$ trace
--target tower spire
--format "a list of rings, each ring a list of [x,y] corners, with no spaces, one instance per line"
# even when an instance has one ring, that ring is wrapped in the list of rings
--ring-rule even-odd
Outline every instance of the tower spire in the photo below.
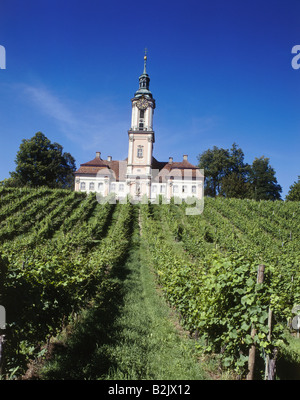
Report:
[[[142,74],[140,75],[139,80],[139,89],[136,91],[135,96],[136,97],[145,96],[151,98],[152,98],[152,95],[149,89],[149,85],[150,79],[149,75],[148,75],[146,70],[147,64],[147,54],[148,50],[149,49],[145,48],[144,63],[144,69]]]
[[[147,74],[146,70],[147,56],[148,49],[146,48],[145,48],[144,63],[144,69],[143,74]]]

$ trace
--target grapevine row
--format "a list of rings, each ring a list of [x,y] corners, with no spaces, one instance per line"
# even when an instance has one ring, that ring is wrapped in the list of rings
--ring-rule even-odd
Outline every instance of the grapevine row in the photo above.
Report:
[[[52,228],[56,235],[44,235],[39,241],[35,240],[35,246],[29,246],[25,235],[16,238],[3,244],[0,249],[0,274],[1,286],[0,303],[5,306],[7,315],[6,344],[6,372],[20,366],[19,373],[23,372],[28,359],[39,353],[41,346],[49,335],[55,335],[61,328],[62,322],[86,305],[89,300],[98,293],[109,278],[109,270],[123,260],[130,244],[131,237],[132,205],[128,204],[115,206],[108,204],[101,205],[83,196],[78,196],[73,193],[63,199],[62,207],[54,207]],[[62,218],[57,218],[59,209],[69,216],[69,224],[65,224],[64,229],[59,229],[63,223]],[[43,227],[47,226],[44,221],[33,232],[34,237],[42,232]],[[86,211],[84,220],[79,218],[79,208]],[[72,226],[72,221],[77,223]]]
[[[142,205],[143,236],[149,250],[149,258],[168,301],[180,312],[184,326],[201,337],[201,347],[207,351],[215,351],[223,354],[223,365],[233,367],[241,374],[246,374],[249,347],[255,342],[262,355],[270,354],[274,348],[280,347],[285,338],[285,328],[287,320],[292,316],[292,309],[295,304],[299,304],[299,288],[300,284],[299,259],[290,259],[291,254],[281,249],[277,242],[273,240],[270,255],[265,243],[253,242],[252,230],[257,232],[261,237],[270,240],[270,233],[262,232],[257,228],[258,222],[252,220],[252,229],[249,235],[246,229],[239,229],[240,216],[234,216],[228,212],[217,208],[213,200],[207,202],[204,214],[196,216],[184,216],[185,205],[180,206],[168,205],[155,206],[151,205]],[[262,284],[256,285],[256,278],[259,254],[267,259],[265,280]],[[268,340],[268,328],[267,324],[268,312],[270,307],[275,315],[272,328],[272,340]],[[250,335],[252,323],[256,325],[256,333],[254,340]],[[251,221],[246,226],[250,228]],[[216,230],[211,229],[215,225]]]

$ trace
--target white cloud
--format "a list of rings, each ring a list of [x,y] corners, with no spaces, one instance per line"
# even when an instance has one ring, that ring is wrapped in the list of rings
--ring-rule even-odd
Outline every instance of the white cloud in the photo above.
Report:
[[[81,147],[83,151],[90,150],[94,150],[105,142],[112,142],[112,138],[115,145],[118,143],[118,138],[126,137],[126,130],[128,129],[127,118],[129,122],[129,117],[124,119],[116,117],[121,114],[113,104],[102,99],[98,99],[98,104],[84,104],[72,101],[69,99],[64,99],[46,88],[40,86],[22,85],[22,91],[29,101],[38,111],[51,118],[57,125],[59,129],[68,139]]]

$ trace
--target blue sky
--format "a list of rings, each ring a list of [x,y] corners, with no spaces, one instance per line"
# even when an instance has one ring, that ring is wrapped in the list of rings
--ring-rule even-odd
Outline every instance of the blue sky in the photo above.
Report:
[[[183,154],[188,154],[190,162],[197,164],[197,155],[214,146],[229,148],[235,141],[245,154],[245,162],[252,163],[255,157],[266,156],[275,170],[277,179],[283,190],[283,199],[300,173],[300,118],[299,107],[300,71],[292,68],[292,47],[300,44],[300,0],[227,0],[183,0],[124,1],[78,0],[0,0],[0,44],[6,48],[6,69],[0,69],[0,180],[9,177],[9,172],[15,169],[15,157],[22,140],[30,138],[40,130],[53,142],[57,142],[76,159],[77,166],[94,158],[96,150],[101,152],[103,158],[123,159],[127,157],[128,138],[131,116],[131,99],[138,87],[138,78],[143,69],[144,47],[148,48],[147,71],[150,77],[150,87],[157,105],[154,115],[154,127],[156,138],[153,155],[162,162],[172,155],[175,161],[180,161]]]

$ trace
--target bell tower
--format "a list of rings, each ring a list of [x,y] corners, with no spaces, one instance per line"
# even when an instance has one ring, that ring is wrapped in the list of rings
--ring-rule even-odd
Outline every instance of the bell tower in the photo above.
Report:
[[[153,128],[153,117],[155,106],[155,101],[149,89],[150,78],[146,71],[147,63],[147,51],[145,48],[144,65],[144,69],[139,78],[139,88],[131,100],[132,104],[131,127],[128,132],[129,142],[127,168],[127,183],[130,187],[128,192],[134,197],[139,197],[145,195],[150,196],[151,180],[151,173],[153,146],[155,139]]]

